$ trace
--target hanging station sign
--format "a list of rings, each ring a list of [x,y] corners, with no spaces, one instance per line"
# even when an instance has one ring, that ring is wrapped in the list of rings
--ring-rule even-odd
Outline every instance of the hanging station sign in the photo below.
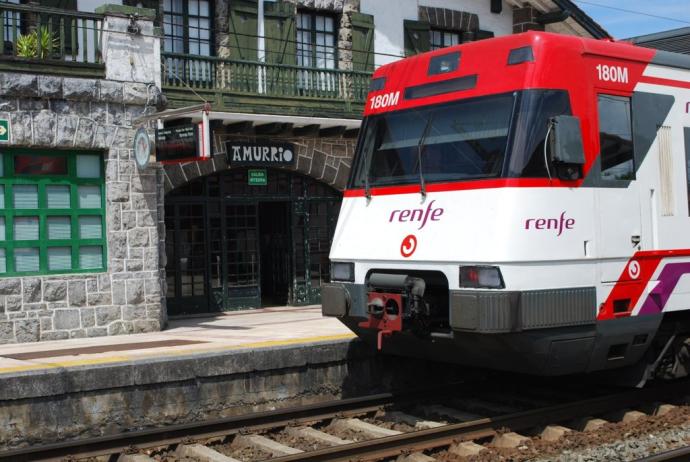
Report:
[[[248,142],[240,142],[229,140],[226,142],[227,162],[232,166],[289,166],[294,165],[295,159],[295,145],[290,143]]]
[[[210,148],[209,131],[206,124],[200,122],[159,129],[156,130],[156,140],[155,144],[156,152],[156,161],[164,163],[175,163],[202,160],[206,160],[210,158]]]

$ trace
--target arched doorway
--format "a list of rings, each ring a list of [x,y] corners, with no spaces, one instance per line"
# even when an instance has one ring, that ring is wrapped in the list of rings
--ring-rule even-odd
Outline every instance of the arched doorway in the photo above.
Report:
[[[210,312],[274,305],[302,305],[320,302],[320,284],[329,278],[328,255],[341,201],[341,194],[336,190],[307,176],[281,170],[265,169],[267,180],[265,185],[249,185],[250,169],[238,168],[201,177],[167,194],[165,198],[167,305],[170,315]]]

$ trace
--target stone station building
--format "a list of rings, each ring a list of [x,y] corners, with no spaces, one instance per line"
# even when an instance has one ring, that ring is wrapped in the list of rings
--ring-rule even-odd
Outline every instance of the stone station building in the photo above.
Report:
[[[254,0],[149,0],[136,2],[125,0],[125,5],[104,5],[89,13],[90,3],[78,1],[66,10],[3,2],[0,69],[0,344],[154,331],[164,328],[168,315],[214,312],[270,305],[319,303],[321,282],[329,278],[328,253],[342,194],[349,175],[370,75],[375,66],[425,49],[531,29],[604,37],[606,33],[567,0],[524,1],[458,0],[401,1],[395,13],[381,10],[380,0],[291,0],[258,2]],[[140,169],[133,158],[133,137],[139,127],[170,129],[202,120],[202,102],[209,115],[213,155],[207,160],[152,164]],[[234,150],[274,148],[291,151],[281,162],[233,158]],[[51,50],[19,51],[20,38],[46,30],[56,38]]]

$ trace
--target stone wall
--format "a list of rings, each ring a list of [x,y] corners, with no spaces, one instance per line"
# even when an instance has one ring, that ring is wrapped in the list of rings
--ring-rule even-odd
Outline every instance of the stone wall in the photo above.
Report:
[[[261,140],[294,143],[297,148],[297,159],[293,166],[284,169],[306,175],[323,182],[340,191],[344,191],[349,176],[356,143],[356,139],[348,138],[289,137],[281,136],[264,137],[228,134],[221,130],[214,132],[214,155],[211,159],[204,161],[191,162],[183,164],[172,164],[164,166],[165,176],[164,183],[165,193],[184,185],[196,178],[228,169],[225,148],[225,140],[232,139],[246,141]]]
[[[140,172],[133,160],[132,142],[134,133],[133,120],[154,108],[160,98],[160,91],[153,85],[103,80],[0,73],[0,118],[9,119],[11,138],[7,147],[46,149],[94,150],[103,152],[106,176],[106,199],[107,271],[103,273],[59,276],[0,277],[0,343],[23,342],[106,335],[159,330],[165,319],[164,297],[161,290],[163,271],[159,262],[159,224],[163,223],[158,209],[159,193],[162,189],[163,175],[160,168],[152,167]]]

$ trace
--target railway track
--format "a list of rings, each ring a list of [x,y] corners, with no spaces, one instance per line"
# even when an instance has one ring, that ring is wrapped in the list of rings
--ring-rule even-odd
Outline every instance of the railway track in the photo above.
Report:
[[[530,387],[503,393],[499,390],[472,390],[468,383],[448,388],[402,395],[382,394],[191,424],[179,425],[118,435],[8,451],[0,454],[0,461],[35,461],[86,460],[105,455],[120,462],[175,461],[252,462],[269,459],[279,462],[304,461],[397,460],[401,462],[425,462],[440,459],[449,460],[456,456],[476,455],[489,449],[480,444],[489,441],[497,448],[521,448],[536,436],[542,440],[555,441],[568,432],[597,429],[607,422],[600,416],[619,414],[615,419],[635,419],[644,416],[638,409],[651,409],[651,403],[674,401],[688,392],[690,381],[684,380],[641,389],[587,391],[542,389]]]

